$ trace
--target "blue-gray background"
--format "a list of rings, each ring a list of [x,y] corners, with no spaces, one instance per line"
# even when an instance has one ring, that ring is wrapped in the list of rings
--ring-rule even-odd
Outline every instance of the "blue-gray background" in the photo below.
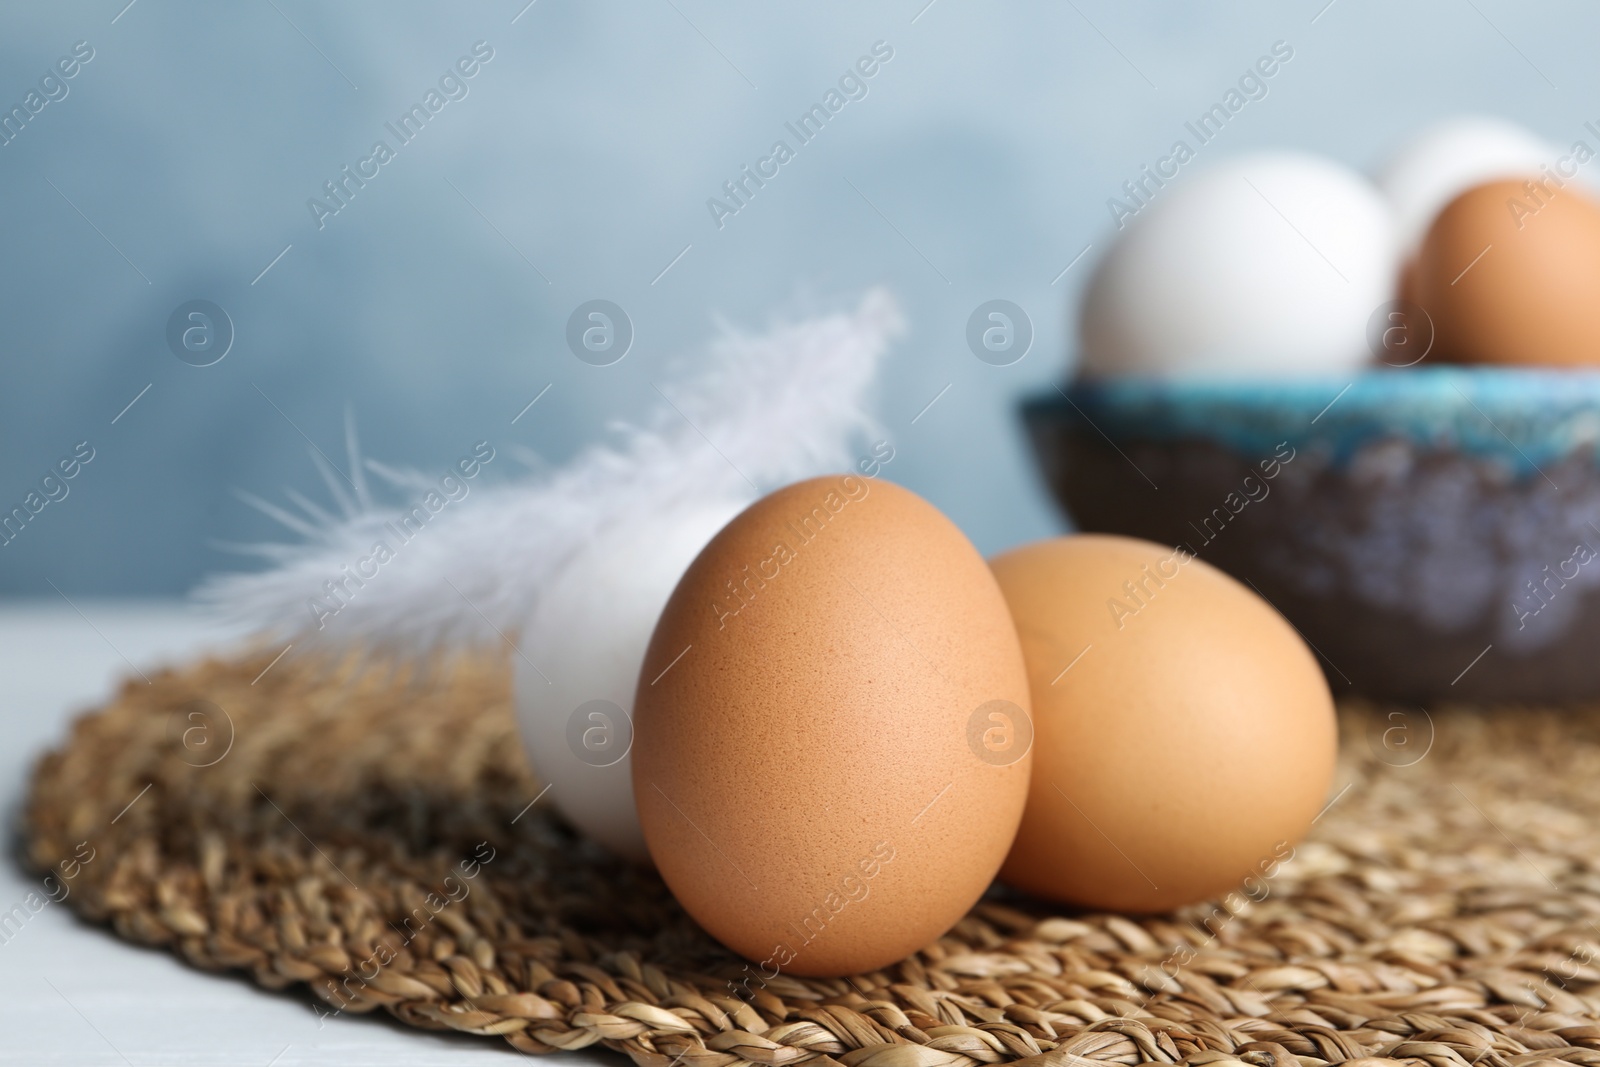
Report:
[[[1304,147],[1368,169],[1423,123],[1463,110],[1505,115],[1566,146],[1600,113],[1600,8],[1478,0],[1233,3],[779,2],[508,0],[470,4],[77,0],[0,9],[0,105],[9,110],[81,39],[96,55],[0,154],[3,362],[0,366],[0,511],[14,507],[57,460],[88,439],[97,457],[0,555],[0,593],[176,594],[237,559],[210,546],[282,533],[230,490],[278,498],[286,485],[323,497],[305,439],[339,457],[347,405],[372,457],[440,469],[480,438],[524,446],[555,462],[660,403],[650,383],[704,343],[715,314],[756,329],[775,312],[848,301],[881,282],[902,300],[912,329],[888,362],[879,404],[898,451],[889,475],[933,499],[988,552],[1061,528],[1015,424],[1016,399],[1066,375],[1078,291],[1112,231],[1106,201],[1281,39],[1295,56],[1189,168],[1251,146]],[[720,231],[705,202],[776,139],[879,39],[895,51],[868,88]],[[320,231],[305,202],[351,163],[480,39],[495,50],[463,99],[450,104]],[[638,330],[632,353],[607,369],[581,364],[562,341],[569,312],[597,296],[624,306]],[[1037,329],[1032,352],[1009,368],[984,365],[965,346],[964,323],[977,304],[998,296],[1022,305]],[[210,368],[180,363],[164,340],[169,314],[196,297],[225,307],[237,331],[231,353]],[[513,427],[511,418],[548,383],[551,391]]]

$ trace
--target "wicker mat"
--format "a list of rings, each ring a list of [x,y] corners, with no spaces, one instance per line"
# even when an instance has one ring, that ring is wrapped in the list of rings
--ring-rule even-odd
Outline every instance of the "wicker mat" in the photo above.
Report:
[[[1344,710],[1342,792],[1277,876],[1221,902],[1159,919],[1061,913],[997,890],[942,940],[890,969],[839,981],[777,977],[741,999],[730,990],[743,965],[697,930],[653,876],[610,861],[545,812],[513,731],[504,665],[464,662],[412,678],[348,665],[276,664],[208,661],[127,684],[111,705],[78,721],[66,745],[39,764],[25,814],[25,853],[39,871],[67,881],[69,905],[134,942],[167,946],[201,968],[246,970],[269,988],[309,987],[319,1014],[386,1010],[410,1025],[498,1037],[529,1053],[605,1045],[648,1067],[840,1062],[851,1067],[954,1067],[1022,1060],[1038,1064],[1238,1063],[1274,1067],[1374,1060],[1493,1067],[1549,1060],[1600,1064],[1600,711]]]

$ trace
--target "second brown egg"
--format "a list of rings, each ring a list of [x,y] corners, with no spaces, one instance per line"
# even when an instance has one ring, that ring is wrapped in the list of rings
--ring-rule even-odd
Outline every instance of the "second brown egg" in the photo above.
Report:
[[[1124,912],[1160,912],[1270,878],[1326,802],[1338,748],[1332,696],[1312,652],[1283,618],[1255,592],[1186,551],[1126,537],[1078,535],[1029,544],[993,559],[992,566],[1016,624],[1032,686],[1034,770],[1022,822],[1000,876],[1005,883],[1047,900]]]
[[[1434,323],[1434,358],[1479,363],[1568,366],[1600,364],[1600,202],[1571,182],[1558,187],[1552,177],[1490,182],[1464,192],[1439,212],[1409,271],[1409,298],[1424,308]]]

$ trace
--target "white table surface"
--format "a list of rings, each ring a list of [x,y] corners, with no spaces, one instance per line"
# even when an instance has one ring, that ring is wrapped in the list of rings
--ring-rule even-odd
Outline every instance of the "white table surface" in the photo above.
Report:
[[[523,1056],[500,1040],[407,1029],[383,1013],[318,1020],[305,993],[271,993],[242,978],[199,972],[164,951],[136,947],[79,920],[63,905],[49,904],[0,947],[0,1063],[112,1065],[240,1065],[286,1067],[309,1064],[390,1066],[508,1063]],[[141,667],[188,659],[202,648],[218,646],[228,638],[180,603],[89,602],[74,597],[76,609],[64,601],[0,602],[0,802],[7,818],[8,848],[0,866],[0,910],[8,910],[41,884],[17,864],[14,830],[27,774],[40,752],[61,742],[71,716],[103,700],[133,663]],[[627,1058],[603,1051],[557,1054],[539,1059],[550,1067],[624,1067]]]

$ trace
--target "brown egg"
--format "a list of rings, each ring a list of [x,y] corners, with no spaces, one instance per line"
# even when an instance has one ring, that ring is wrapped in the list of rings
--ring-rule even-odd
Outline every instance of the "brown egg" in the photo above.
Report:
[[[1028,666],[1034,707],[1035,760],[1027,807],[1001,880],[1050,900],[1124,912],[1164,911],[1270,877],[1325,803],[1338,747],[1331,694],[1311,652],[1283,618],[1254,592],[1185,551],[1125,537],[1083,535],[1035,543],[1002,555],[991,562],[1014,616]]]
[[[1412,269],[1412,298],[1431,315],[1435,329],[1434,358],[1491,363],[1570,366],[1600,364],[1600,203],[1572,182],[1558,189],[1549,180],[1542,187],[1533,180],[1491,182],[1464,192],[1443,209],[1431,226]]]
[[[641,673],[635,709],[634,789],[645,838],[658,871],[684,908],[711,935],[753,962],[740,980],[752,992],[778,973],[838,976],[892,964],[937,939],[966,913],[993,880],[1022,813],[1030,765],[1027,674],[1009,612],[990,569],[960,531],[927,501],[894,484],[847,475],[807,480],[770,494],[739,515],[709,543],[682,578],[656,626]]]

